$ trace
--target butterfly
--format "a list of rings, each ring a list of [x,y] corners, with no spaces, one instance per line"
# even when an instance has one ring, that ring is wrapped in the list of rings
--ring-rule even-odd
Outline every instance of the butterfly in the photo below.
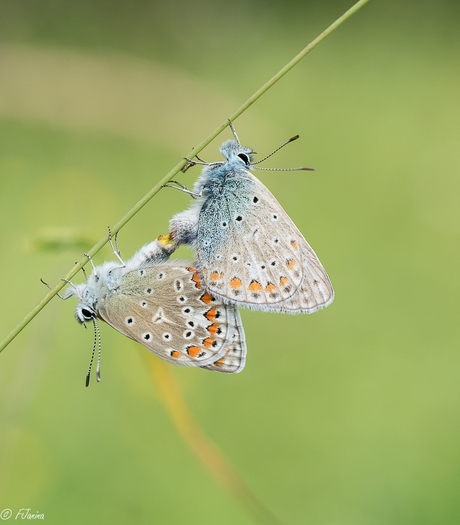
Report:
[[[210,295],[202,285],[199,274],[191,262],[168,259],[175,248],[161,237],[145,245],[131,258],[125,262],[121,258],[116,238],[114,252],[118,259],[95,267],[90,257],[93,270],[86,283],[76,284],[70,283],[62,299],[74,296],[79,300],[75,310],[76,320],[82,324],[93,321],[95,334],[92,358],[86,381],[88,387],[96,343],[96,333],[99,340],[99,355],[96,379],[100,380],[100,358],[101,340],[97,319],[101,319],[124,335],[140,343],[155,355],[175,365],[194,366],[225,373],[238,373],[245,367],[246,351],[245,336],[239,312],[235,306],[225,304]]]
[[[210,163],[188,159],[191,164],[203,164],[204,168],[192,191],[172,180],[177,186],[167,185],[190,194],[196,199],[187,210],[175,215],[170,222],[170,236],[177,246],[183,243],[193,246],[196,251],[197,265],[203,284],[212,295],[224,303],[269,312],[310,313],[327,306],[333,301],[334,293],[328,276],[315,253],[280,204],[264,184],[250,172],[256,165],[299,136],[294,137],[259,162],[253,162],[255,152],[250,148],[242,146],[230,121],[235,140],[226,140],[219,149],[225,161]]]

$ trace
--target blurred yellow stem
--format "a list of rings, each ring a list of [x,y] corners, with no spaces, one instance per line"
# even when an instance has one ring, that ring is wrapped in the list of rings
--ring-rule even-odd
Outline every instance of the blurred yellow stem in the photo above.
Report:
[[[217,446],[204,432],[197,424],[185,403],[177,383],[172,373],[172,367],[144,352],[144,354],[148,360],[148,365],[160,390],[161,395],[167,411],[183,439],[214,478],[247,510],[260,522],[266,524],[276,524],[280,523],[256,497],[225,458]]]
[[[146,204],[158,193],[162,186],[171,180],[187,163],[185,157],[192,158],[198,154],[229,125],[229,119],[233,121],[247,109],[259,98],[334,30],[366,3],[369,0],[360,0],[355,4],[309,44],[285,66],[258,90],[243,104],[217,127],[210,135],[194,148],[154,186],[148,193],[111,228],[113,236]],[[47,294],[4,339],[0,344],[0,353],[19,333],[48,303],[66,284],[62,279]],[[83,257],[80,261],[73,266],[63,279],[70,280],[88,261],[87,257]],[[92,257],[108,242],[108,233],[87,253]]]

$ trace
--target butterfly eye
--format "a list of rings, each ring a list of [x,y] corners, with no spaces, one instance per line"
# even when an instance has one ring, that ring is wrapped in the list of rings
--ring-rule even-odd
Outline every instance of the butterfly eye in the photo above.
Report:
[[[82,309],[81,310],[82,316],[83,316],[85,320],[91,320],[93,317],[93,312],[92,312],[89,310],[84,308]]]
[[[243,153],[239,153],[238,156],[246,165],[249,165],[250,163],[249,156]]]
[[[87,321],[93,320],[96,316],[95,312],[92,310],[86,307],[82,307],[81,305],[77,305],[75,312],[75,314],[76,318],[79,323],[83,324]]]

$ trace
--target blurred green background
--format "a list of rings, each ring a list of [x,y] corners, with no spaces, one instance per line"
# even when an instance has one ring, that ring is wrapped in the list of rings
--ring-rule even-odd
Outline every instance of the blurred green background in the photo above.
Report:
[[[265,155],[297,132],[302,137],[264,164],[273,167],[315,166],[317,172],[266,172],[257,174],[276,196],[318,254],[334,285],[337,300],[328,308],[310,317],[241,311],[249,346],[245,372],[231,377],[195,369],[171,369],[198,423],[217,444],[257,497],[282,523],[327,525],[460,524],[460,366],[458,324],[460,195],[460,42],[458,1],[372,1],[328,38],[235,123],[241,141]],[[99,238],[197,143],[350,5],[348,1],[275,2],[271,1],[195,2],[4,0],[0,3],[0,145],[1,335],[2,339],[46,293],[39,277],[54,285]],[[102,382],[83,388],[93,337],[73,320],[74,302],[53,300],[0,356],[0,510],[27,508],[44,515],[47,523],[251,524],[254,519],[209,475],[179,436],[163,404],[146,363],[144,349],[103,324]],[[169,217],[189,204],[186,194],[163,190],[120,233],[120,247],[125,259],[146,242],[167,231]],[[231,134],[227,130],[202,153],[206,160],[220,160],[218,145]],[[179,179],[190,186],[200,171],[194,167]],[[113,257],[107,246],[96,257],[96,264]],[[193,257],[183,248],[178,255]]]

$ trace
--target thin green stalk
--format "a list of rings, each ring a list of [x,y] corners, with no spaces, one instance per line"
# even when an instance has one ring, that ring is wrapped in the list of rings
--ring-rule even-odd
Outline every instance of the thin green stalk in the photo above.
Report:
[[[260,97],[334,30],[370,0],[360,0],[355,4],[309,44],[258,90],[243,104],[227,118],[234,121]],[[158,193],[162,186],[171,180],[187,163],[184,158],[173,168],[119,221],[111,228],[113,235],[117,232],[146,204]],[[0,353],[19,333],[46,305],[66,284],[62,279],[48,293],[4,339],[0,344]],[[228,126],[230,120],[226,119],[205,139],[185,156],[191,158],[198,154]],[[89,261],[84,256],[63,278],[69,280]],[[87,253],[93,257],[108,241],[108,233]]]

